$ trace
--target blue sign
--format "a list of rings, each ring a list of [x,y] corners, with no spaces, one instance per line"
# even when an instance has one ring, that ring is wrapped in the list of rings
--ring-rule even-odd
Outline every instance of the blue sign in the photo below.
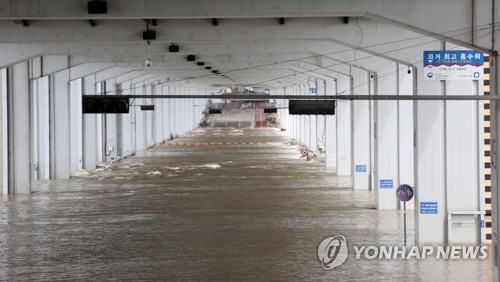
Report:
[[[391,179],[382,179],[384,180],[380,180],[380,187],[381,189],[385,189],[394,188],[393,184],[393,180]]]
[[[356,165],[356,172],[366,172],[367,168],[366,165]]]
[[[471,50],[436,50],[434,51],[424,51],[424,67],[431,66],[443,66],[441,65],[451,66],[456,65],[460,66],[464,66],[471,65],[469,66],[479,67],[484,64],[484,56],[482,52]]]
[[[428,51],[424,51],[423,58],[424,74],[426,80],[478,80],[482,78],[484,73],[484,53],[473,50],[430,50]]]
[[[317,90],[314,86],[314,88],[311,88],[311,93],[314,94],[318,91]]]
[[[420,202],[420,214],[438,214],[438,203],[436,202]]]

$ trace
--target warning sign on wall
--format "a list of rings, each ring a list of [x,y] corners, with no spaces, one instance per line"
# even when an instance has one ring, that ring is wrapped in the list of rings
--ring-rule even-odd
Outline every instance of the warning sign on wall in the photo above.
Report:
[[[483,79],[484,69],[483,71],[484,57],[484,53],[472,50],[435,50],[433,51],[424,51],[423,60],[425,80],[478,80]]]

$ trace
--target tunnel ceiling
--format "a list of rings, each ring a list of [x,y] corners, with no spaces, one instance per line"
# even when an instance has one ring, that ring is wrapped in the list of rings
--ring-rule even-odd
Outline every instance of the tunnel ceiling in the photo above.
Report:
[[[125,73],[136,72],[196,86],[263,86],[273,88],[294,84],[312,82],[323,78],[349,74],[349,67],[356,67],[371,71],[363,63],[375,56],[410,66],[420,63],[422,48],[438,39],[468,47],[471,33],[470,27],[444,21],[441,25],[429,26],[426,22],[414,18],[412,11],[421,8],[416,1],[348,1],[225,1],[221,0],[205,1],[200,0],[184,1],[141,1],[107,0],[108,14],[88,14],[86,0],[23,0],[19,1],[1,1],[0,6],[0,48],[7,56],[1,60],[2,65],[11,64],[27,57],[71,55],[72,64],[94,64],[106,69],[117,68]],[[156,40],[151,40],[150,47],[153,65],[149,68],[144,65],[148,49],[142,33],[147,29],[156,31]],[[481,36],[488,31],[478,28],[474,33],[481,43]],[[169,47],[173,44],[179,46],[179,52],[170,52]],[[443,8],[436,4],[430,4],[436,14]],[[196,55],[196,61],[187,62],[187,55]],[[374,6],[374,2],[385,3]]]

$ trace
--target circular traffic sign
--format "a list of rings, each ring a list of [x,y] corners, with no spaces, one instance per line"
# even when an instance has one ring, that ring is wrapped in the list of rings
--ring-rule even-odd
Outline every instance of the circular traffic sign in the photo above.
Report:
[[[411,186],[404,184],[402,185],[401,185],[397,188],[396,193],[397,196],[400,201],[406,202],[412,199],[414,194],[413,188]]]

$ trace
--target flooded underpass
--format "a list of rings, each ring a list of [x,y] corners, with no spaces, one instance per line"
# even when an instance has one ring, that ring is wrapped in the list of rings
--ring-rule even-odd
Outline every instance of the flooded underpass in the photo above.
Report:
[[[336,177],[334,171],[327,170],[319,159],[309,161],[300,156],[297,144],[278,129],[264,128],[215,128],[202,128],[117,163],[103,164],[95,171],[83,172],[70,180],[39,182],[33,195],[0,196],[0,280],[90,280],[94,281],[109,280],[220,280],[347,281],[436,281],[490,281],[491,266],[488,260],[420,260],[356,259],[351,251],[346,262],[333,270],[324,270],[318,258],[318,245],[326,236],[345,235],[350,249],[355,245],[403,245],[403,218],[400,211],[374,209],[373,192],[350,190],[350,177]],[[409,239],[413,238],[413,219],[409,216]]]

